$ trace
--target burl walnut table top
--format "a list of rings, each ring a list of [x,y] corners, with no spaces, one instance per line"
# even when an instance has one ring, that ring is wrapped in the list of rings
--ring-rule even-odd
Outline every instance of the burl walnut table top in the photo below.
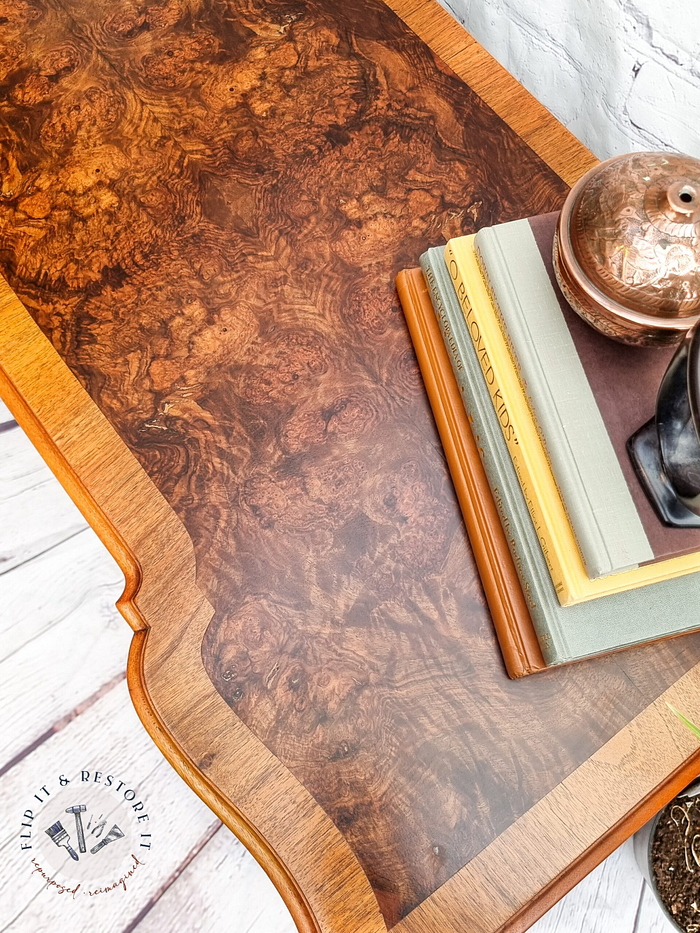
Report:
[[[430,245],[489,224],[559,208],[570,183],[595,161],[430,0],[371,0],[89,0],[0,0],[0,265],[15,295],[4,285],[0,305],[0,385],[7,402],[124,569],[127,585],[119,607],[135,631],[128,678],[139,714],[168,759],[257,856],[282,892],[301,930],[327,933],[522,929],[695,773],[694,741],[666,710],[665,699],[700,717],[700,639],[689,637],[513,682],[507,679],[392,281]]]

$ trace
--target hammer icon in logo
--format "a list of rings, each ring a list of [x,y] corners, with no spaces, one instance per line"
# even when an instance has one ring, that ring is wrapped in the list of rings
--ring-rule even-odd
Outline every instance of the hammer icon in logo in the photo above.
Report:
[[[77,805],[66,808],[65,812],[74,814],[75,818],[79,851],[82,853],[86,853],[86,847],[84,835],[84,831],[82,821],[82,813],[86,811],[86,805]]]

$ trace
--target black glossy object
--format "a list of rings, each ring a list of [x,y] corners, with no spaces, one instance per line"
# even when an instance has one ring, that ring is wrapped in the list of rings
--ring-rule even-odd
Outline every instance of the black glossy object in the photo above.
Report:
[[[627,444],[629,453],[643,487],[660,518],[668,525],[680,527],[700,527],[700,325],[696,324],[687,334],[671,361],[659,388],[655,417],[630,437]]]

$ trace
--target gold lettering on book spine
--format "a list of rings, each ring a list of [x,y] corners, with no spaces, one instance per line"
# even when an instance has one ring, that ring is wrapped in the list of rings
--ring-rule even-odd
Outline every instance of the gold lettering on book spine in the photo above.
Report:
[[[495,379],[495,374],[490,362],[462,277],[451,247],[448,245],[446,252],[448,259],[448,270],[452,281],[473,342],[476,348],[485,380],[489,388],[489,393],[511,455],[511,459],[514,467],[549,570],[552,575],[555,590],[559,593],[563,591],[563,583],[554,572],[550,548],[529,489],[518,454],[519,444],[516,431]]]

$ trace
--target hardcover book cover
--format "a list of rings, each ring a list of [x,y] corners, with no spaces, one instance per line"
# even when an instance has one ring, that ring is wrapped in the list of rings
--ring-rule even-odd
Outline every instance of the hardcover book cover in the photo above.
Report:
[[[560,306],[558,292],[551,283],[528,219],[481,229],[475,236],[475,249],[515,365],[575,535],[587,573],[592,578],[629,569],[654,558],[651,547]]]
[[[420,258],[434,307],[436,327],[410,328],[423,373],[427,372],[434,389],[428,391],[456,487],[459,481],[459,465],[477,454],[511,554],[511,565],[516,569],[528,611],[511,614],[508,624],[526,638],[536,632],[546,666],[555,666],[697,629],[699,622],[696,609],[700,595],[700,572],[569,607],[560,606],[505,440],[484,381],[478,355],[469,334],[440,249],[430,250]],[[444,411],[460,401],[468,417],[445,417]],[[465,518],[475,508],[469,499],[459,498]],[[526,674],[542,669],[535,663],[521,673]],[[416,313],[404,302],[406,317]]]
[[[469,424],[435,315],[423,273],[418,268],[401,272],[397,278],[397,288],[466,526],[508,675],[515,678],[544,669],[545,665],[509,548]]]
[[[637,568],[591,580],[586,572],[577,543],[548,459],[477,260],[473,235],[452,239],[446,247],[445,255],[469,336],[476,347],[483,375],[524,494],[561,604],[567,605],[616,593],[700,570],[700,552],[694,551],[648,563]],[[601,337],[606,344],[613,342]]]
[[[553,213],[480,230],[475,236],[476,251],[509,342],[509,346],[590,577],[700,550],[700,529],[669,528],[658,519],[637,479],[625,447],[627,438],[653,415],[659,385],[674,349],[639,348],[620,344],[596,332],[575,314],[563,297],[557,285],[552,263],[552,246],[558,214]]]

